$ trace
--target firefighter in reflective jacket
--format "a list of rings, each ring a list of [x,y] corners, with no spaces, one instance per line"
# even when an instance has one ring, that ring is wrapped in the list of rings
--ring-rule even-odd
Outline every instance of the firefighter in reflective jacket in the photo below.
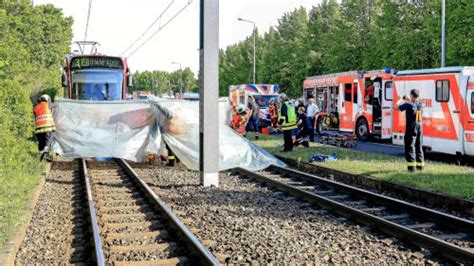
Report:
[[[38,104],[35,106],[34,111],[36,121],[36,125],[35,132],[38,142],[38,150],[42,153],[42,159],[44,155],[49,151],[49,145],[51,138],[52,134],[56,129],[51,110],[49,105],[50,101],[50,97],[47,95],[41,95],[38,100]]]
[[[408,171],[413,173],[415,169],[422,171],[424,166],[424,157],[422,147],[422,111],[423,107],[419,99],[419,90],[413,88],[410,92],[410,97],[406,96],[402,96],[404,97],[398,101],[397,105],[400,111],[405,111],[406,117],[406,129],[404,138],[405,150],[405,155],[407,163]]]
[[[284,143],[284,147],[283,152],[291,151],[293,148],[293,130],[296,129],[297,119],[295,106],[290,103],[286,94],[282,93],[279,97],[280,103],[279,115],[279,119],[278,123],[281,128],[283,132]]]

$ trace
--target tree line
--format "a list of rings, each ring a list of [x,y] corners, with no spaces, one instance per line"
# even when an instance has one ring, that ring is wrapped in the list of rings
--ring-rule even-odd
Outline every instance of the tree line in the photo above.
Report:
[[[27,0],[3,0],[0,4],[0,34],[1,38],[0,47],[0,194],[8,192],[10,180],[22,180],[15,186],[20,186],[29,179],[40,174],[37,149],[33,140],[35,123],[33,116],[33,105],[40,94],[47,93],[53,96],[61,90],[60,77],[61,73],[60,68],[64,56],[69,52],[72,35],[72,28],[73,20],[64,16],[61,10],[51,5],[34,6]]]
[[[365,70],[382,69],[388,66],[398,70],[411,69],[435,68],[440,66],[441,56],[441,0],[418,0],[414,1],[392,0],[323,0],[322,3],[307,10],[301,7],[285,14],[278,21],[278,25],[271,27],[266,33],[257,35],[256,44],[256,77],[257,83],[272,83],[277,84],[292,97],[302,97],[302,81],[309,76],[352,70]],[[446,1],[446,66],[463,66],[474,65],[474,1],[470,0]],[[221,96],[228,95],[228,86],[234,84],[252,83],[253,38],[251,34],[243,41],[220,50],[220,86],[219,91]]]
[[[192,70],[189,67],[181,70],[177,70],[173,72],[161,71],[151,71],[135,72],[133,79],[134,79],[133,86],[130,90],[131,92],[136,91],[147,91],[151,92],[156,95],[168,92],[170,90],[176,92],[180,92],[180,87],[182,84],[183,92],[198,92],[198,82]]]

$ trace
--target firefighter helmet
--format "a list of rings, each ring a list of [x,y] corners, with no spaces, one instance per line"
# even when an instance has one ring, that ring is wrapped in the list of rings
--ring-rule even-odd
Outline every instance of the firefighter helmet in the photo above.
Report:
[[[239,104],[236,109],[237,113],[239,113],[239,114],[244,112],[246,108],[245,107],[243,104]]]
[[[49,95],[45,94],[43,95],[41,95],[38,99],[39,102],[43,101],[50,102],[51,99],[50,99]]]
[[[289,100],[288,99],[287,95],[284,93],[280,93],[279,96],[279,98],[283,99],[285,101]]]

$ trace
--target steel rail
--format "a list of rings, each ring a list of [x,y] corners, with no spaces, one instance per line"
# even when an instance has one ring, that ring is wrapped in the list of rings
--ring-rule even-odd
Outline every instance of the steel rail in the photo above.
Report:
[[[198,254],[201,261],[199,262],[203,265],[220,265],[219,261],[215,258],[212,254],[198,239],[179,219],[154,192],[133,169],[125,160],[121,159],[116,159],[119,163],[134,180],[139,184],[140,188],[144,191],[147,196],[169,220],[174,228],[177,230],[186,241],[190,248]]]
[[[435,253],[454,261],[459,261],[469,263],[474,262],[474,253],[469,250],[452,244],[429,235],[425,234],[371,214],[346,205],[317,194],[286,184],[265,176],[240,168],[236,168],[235,171],[246,176],[267,184],[271,186],[295,196],[316,204],[325,208],[331,209],[338,214],[352,218],[364,224],[367,224],[389,235],[402,239],[419,246],[426,248]],[[301,172],[281,168],[287,170],[289,170],[284,172],[294,175]],[[333,183],[338,183],[330,180],[324,180],[322,181],[331,181],[324,184],[328,186]],[[338,184],[346,186],[345,191],[351,187],[344,184]],[[303,173],[305,177],[311,176]],[[300,174],[294,177],[301,177]],[[358,188],[354,188],[358,192]]]
[[[97,221],[96,214],[92,192],[90,177],[88,174],[86,162],[84,158],[80,158],[80,162],[83,175],[86,185],[87,197],[88,209],[90,218],[90,222],[92,230],[94,243],[96,261],[98,266],[105,266],[105,260],[102,243],[100,235],[99,227]]]
[[[434,222],[439,223],[454,230],[459,230],[460,228],[464,231],[474,234],[474,221],[469,220],[445,213],[414,204],[401,200],[379,194],[363,189],[327,179],[293,169],[273,166],[269,169],[289,175],[295,175],[299,178],[312,184],[328,186],[368,200],[392,207],[392,208],[407,212],[416,217],[417,217]]]

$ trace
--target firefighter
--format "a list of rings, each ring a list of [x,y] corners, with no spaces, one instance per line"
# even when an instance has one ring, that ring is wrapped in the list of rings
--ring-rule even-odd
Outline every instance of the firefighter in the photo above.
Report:
[[[38,142],[38,148],[41,153],[41,157],[40,160],[42,160],[45,155],[49,152],[49,146],[52,135],[52,133],[56,130],[55,125],[50,107],[50,101],[51,101],[49,96],[45,94],[38,98],[38,104],[34,107],[34,112],[36,123],[35,132]]]
[[[245,129],[247,122],[247,117],[245,105],[241,104],[240,104],[235,107],[235,113],[232,120],[231,125],[234,130],[239,134],[243,136],[246,132],[245,133]]]
[[[412,89],[410,92],[410,96],[403,96],[397,103],[398,109],[406,114],[406,129],[404,138],[405,150],[405,155],[407,163],[408,171],[413,172],[416,170],[422,171],[424,166],[424,157],[422,147],[422,111],[423,107],[421,102],[419,100],[419,89]]]
[[[166,143],[166,147],[168,154],[168,161],[167,166],[175,166],[175,162],[176,164],[177,159],[174,153],[169,147]]]
[[[249,115],[247,125],[247,130],[248,132],[253,131],[255,135],[255,139],[258,140],[259,138],[259,126],[258,128],[259,120],[259,107],[256,102],[254,98],[251,96],[249,96],[248,101],[248,105]]]
[[[278,122],[278,106],[274,98],[271,98],[270,101],[268,109],[268,114],[269,112],[271,122],[271,126],[274,130],[277,128]]]
[[[311,119],[307,116],[306,111],[304,106],[300,106],[299,108],[298,106],[298,112],[296,140],[294,143],[294,146],[298,146],[300,144],[305,147],[309,149],[309,141],[310,131],[313,129],[311,125]]]
[[[279,95],[280,104],[279,115],[279,119],[278,123],[281,128],[283,132],[284,143],[284,147],[283,152],[292,151],[293,147],[293,131],[296,127],[297,119],[296,115],[296,111],[294,105],[290,103],[288,97],[283,93]]]

